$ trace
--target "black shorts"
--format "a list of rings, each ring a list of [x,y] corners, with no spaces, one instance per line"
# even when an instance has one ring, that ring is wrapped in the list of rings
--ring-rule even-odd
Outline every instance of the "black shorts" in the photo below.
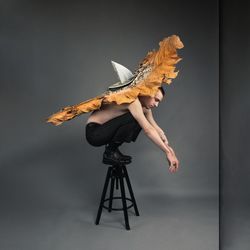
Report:
[[[85,131],[85,135],[88,142],[90,144],[97,147],[100,146],[105,145],[111,142],[115,142],[119,143],[135,141],[141,130],[140,126],[136,120],[129,111],[128,112],[120,116],[114,118],[102,124],[91,122],[86,125]]]

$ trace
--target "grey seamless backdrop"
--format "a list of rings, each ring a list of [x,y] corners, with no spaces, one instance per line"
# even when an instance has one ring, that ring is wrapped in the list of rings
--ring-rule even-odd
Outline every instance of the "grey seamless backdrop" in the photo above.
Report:
[[[218,16],[217,1],[171,1],[167,2],[159,1],[150,2],[140,1],[113,2],[73,1],[69,2],[47,1],[1,2],[1,89],[0,93],[1,125],[1,148],[0,152],[1,176],[1,199],[5,201],[2,207],[3,211],[34,211],[51,206],[87,206],[91,204],[97,206],[106,168],[101,163],[103,148],[94,148],[86,143],[84,130],[88,113],[56,127],[45,123],[46,117],[63,107],[81,102],[103,92],[108,86],[117,80],[110,61],[114,60],[124,65],[133,71],[149,50],[158,49],[158,43],[162,38],[174,34],[179,35],[185,46],[178,54],[184,59],[176,66],[180,71],[178,76],[168,88],[165,99],[154,112],[155,119],[165,132],[180,161],[180,171],[173,175],[168,172],[168,165],[165,155],[142,132],[136,142],[122,146],[120,151],[132,155],[134,160],[129,169],[136,194],[158,190],[164,191],[170,197],[218,197],[218,24]],[[82,198],[87,202],[82,205]]]

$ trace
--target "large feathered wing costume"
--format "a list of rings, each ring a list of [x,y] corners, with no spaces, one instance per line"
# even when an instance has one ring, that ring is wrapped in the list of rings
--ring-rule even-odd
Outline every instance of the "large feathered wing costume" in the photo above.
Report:
[[[175,35],[163,39],[159,44],[159,49],[156,51],[150,51],[139,65],[138,69],[135,72],[133,81],[128,85],[117,90],[108,90],[100,95],[75,105],[66,107],[49,117],[46,121],[58,126],[65,121],[73,119],[75,117],[88,112],[99,109],[104,104],[108,104],[113,102],[119,105],[125,103],[131,103],[139,96],[155,96],[159,88],[163,84],[170,84],[177,75],[179,71],[175,71],[175,66],[181,59],[177,53],[177,49],[183,48],[184,46],[179,37]]]

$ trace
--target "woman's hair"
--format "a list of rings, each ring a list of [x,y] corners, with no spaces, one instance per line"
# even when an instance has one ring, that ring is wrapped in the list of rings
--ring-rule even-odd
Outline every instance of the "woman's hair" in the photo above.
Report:
[[[161,90],[161,91],[164,98],[165,92],[165,91],[163,87],[162,86],[158,88]]]

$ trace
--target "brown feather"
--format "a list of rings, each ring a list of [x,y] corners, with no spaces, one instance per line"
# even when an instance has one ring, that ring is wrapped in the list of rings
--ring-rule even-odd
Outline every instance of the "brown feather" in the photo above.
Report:
[[[70,120],[83,113],[90,112],[101,108],[102,104],[108,104],[114,102],[119,105],[125,103],[131,103],[139,96],[155,96],[159,87],[163,84],[171,84],[172,80],[177,77],[179,71],[175,71],[175,66],[181,59],[177,53],[177,49],[183,48],[184,46],[179,37],[175,35],[165,38],[159,42],[159,51],[152,51],[148,52],[145,58],[139,63],[139,67],[134,73],[136,76],[133,82],[129,85],[116,91],[107,91],[100,95],[75,105],[65,107],[58,112],[50,116],[47,120],[47,122],[58,125],[65,121]]]

